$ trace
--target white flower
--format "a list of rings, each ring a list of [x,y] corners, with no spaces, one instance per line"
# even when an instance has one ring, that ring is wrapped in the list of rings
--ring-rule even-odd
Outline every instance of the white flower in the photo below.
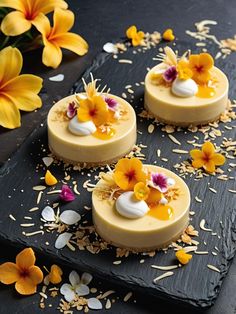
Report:
[[[72,271],[69,276],[69,278],[70,284],[63,284],[60,289],[60,293],[65,296],[66,301],[70,302],[74,300],[76,295],[80,296],[84,296],[89,294],[90,291],[88,286],[87,285],[91,282],[92,278],[92,275],[88,273],[83,273],[80,280],[80,277],[76,271]]]

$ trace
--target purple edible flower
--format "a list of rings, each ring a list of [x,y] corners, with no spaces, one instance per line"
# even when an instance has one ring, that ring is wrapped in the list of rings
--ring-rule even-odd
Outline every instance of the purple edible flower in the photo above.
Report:
[[[110,110],[114,111],[116,110],[118,105],[117,101],[111,98],[105,97],[105,101],[107,104]]]
[[[70,103],[69,104],[67,109],[67,113],[66,113],[68,118],[72,119],[76,114],[77,110],[77,106],[75,102],[74,101]]]
[[[168,187],[167,178],[166,176],[160,173],[153,173],[151,176],[152,183],[154,188],[158,189],[160,192],[164,193],[166,192]]]
[[[66,185],[63,185],[61,190],[60,197],[61,200],[67,202],[73,201],[75,198],[75,196],[71,189]]]
[[[170,83],[174,81],[177,76],[177,71],[175,66],[171,66],[163,73],[163,77],[166,82]]]

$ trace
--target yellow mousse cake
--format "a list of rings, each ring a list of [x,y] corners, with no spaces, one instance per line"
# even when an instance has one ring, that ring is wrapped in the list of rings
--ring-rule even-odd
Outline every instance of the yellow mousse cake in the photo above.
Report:
[[[89,166],[103,165],[116,161],[131,151],[136,141],[136,118],[135,113],[130,104],[121,98],[111,94],[97,91],[96,82],[92,77],[92,82],[87,85],[84,81],[85,92],[64,98],[55,104],[49,111],[47,122],[48,128],[48,140],[50,149],[54,155],[66,162],[74,164],[85,164]]]
[[[165,247],[179,238],[187,226],[189,221],[190,193],[188,188],[184,181],[178,176],[169,170],[159,167],[151,165],[143,165],[139,159],[135,158],[129,159],[123,158],[118,161],[114,170],[109,172],[100,174],[101,178],[93,189],[92,198],[92,213],[94,226],[98,234],[107,242],[115,246],[132,250],[139,252],[144,252]]]
[[[228,89],[229,85],[227,77],[221,70],[214,66],[214,61],[210,54],[206,53],[201,53],[197,55],[186,53],[179,59],[170,47],[165,47],[164,54],[160,56],[161,63],[152,68],[145,77],[145,91],[144,102],[146,109],[160,121],[169,124],[186,127],[192,125],[198,125],[205,124],[217,120],[227,107],[228,97]]]

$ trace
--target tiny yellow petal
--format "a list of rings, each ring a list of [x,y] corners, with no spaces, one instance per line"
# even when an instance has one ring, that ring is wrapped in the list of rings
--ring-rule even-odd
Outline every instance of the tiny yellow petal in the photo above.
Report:
[[[137,183],[134,187],[134,193],[135,197],[139,200],[143,200],[145,201],[148,197],[150,190],[145,183],[141,182]]]
[[[190,263],[188,262],[192,259],[192,255],[191,254],[187,254],[183,249],[179,250],[178,250],[175,255],[176,255],[176,257],[180,263],[184,265]]]
[[[51,269],[49,275],[49,281],[53,284],[57,284],[61,282],[62,281],[62,277],[61,277],[63,273],[61,268],[55,264],[51,266]]]
[[[171,29],[166,29],[163,34],[162,37],[164,40],[168,41],[172,41],[176,38],[175,37],[173,33],[173,30]]]
[[[58,181],[51,173],[48,169],[45,176],[45,183],[50,186],[55,185]]]

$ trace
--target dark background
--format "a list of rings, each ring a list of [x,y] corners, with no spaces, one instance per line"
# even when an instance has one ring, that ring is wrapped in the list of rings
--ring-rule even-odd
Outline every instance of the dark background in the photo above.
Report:
[[[41,64],[41,51],[25,54],[24,59],[24,72],[38,75],[44,78],[43,107],[36,112],[22,114],[22,127],[11,131],[0,128],[0,163],[4,163],[33,130],[43,122],[52,103],[65,96],[70,92],[74,82],[80,78],[85,70],[92,62],[94,58],[102,49],[104,43],[121,38],[129,25],[134,24],[144,31],[152,32],[156,30],[161,32],[169,27],[173,29],[177,37],[187,41],[191,41],[190,37],[184,34],[186,29],[194,30],[194,23],[206,19],[212,19],[218,21],[218,25],[214,27],[214,32],[219,39],[231,37],[236,33],[236,0],[221,1],[223,0],[200,1],[184,0],[153,1],[148,0],[68,0],[69,8],[76,14],[76,20],[73,31],[78,33],[86,39],[90,46],[88,54],[81,58],[69,52],[65,53],[61,66],[57,70],[48,69]],[[153,298],[149,298],[143,294],[135,293],[133,298],[126,304],[122,300],[128,291],[102,281],[101,286],[103,291],[111,289],[118,291],[116,296],[120,296],[120,301],[118,300],[109,312],[114,313],[196,313],[191,309],[187,309]],[[0,313],[40,313],[41,311],[38,306],[40,296],[21,297],[16,294],[13,287],[0,285]],[[236,314],[236,300],[235,296],[236,280],[236,263],[235,259],[224,282],[219,296],[214,307],[203,312],[209,314]],[[0,263],[7,261],[12,261],[20,250],[1,244],[0,251]],[[48,78],[62,72],[66,76],[63,82],[50,82]],[[54,262],[38,256],[38,263],[42,265],[49,265]],[[52,302],[56,305],[51,309],[47,308],[43,312],[54,313],[59,300],[58,298]],[[228,57],[230,61],[236,63],[236,53]],[[99,286],[99,282],[94,279],[93,286]],[[105,308],[101,313],[106,312]]]

